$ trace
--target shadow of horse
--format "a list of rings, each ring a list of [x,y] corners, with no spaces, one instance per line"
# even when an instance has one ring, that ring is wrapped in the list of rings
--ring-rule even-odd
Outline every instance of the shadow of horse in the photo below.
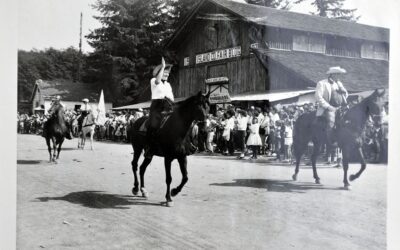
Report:
[[[45,161],[37,160],[17,160],[17,164],[24,165],[28,165],[39,164]]]
[[[70,148],[64,148],[61,150],[66,151],[73,151],[78,149],[74,148],[68,147]],[[42,149],[38,149],[41,150],[48,150],[46,149],[40,148]]]
[[[322,186],[317,184],[309,183],[294,182],[291,180],[281,180],[259,179],[235,179],[230,183],[213,183],[209,186],[214,186],[237,187],[247,187],[261,189],[265,189],[269,192],[285,192],[304,193],[308,190],[339,190],[342,188],[331,188]]]
[[[78,204],[88,208],[101,209],[129,209],[129,206],[141,205],[148,206],[162,206],[162,203],[156,203],[148,202],[142,198],[125,195],[109,194],[105,193],[102,191],[83,191],[79,192],[72,192],[64,196],[58,197],[38,197],[35,201],[45,202],[52,201],[66,201],[74,204]]]

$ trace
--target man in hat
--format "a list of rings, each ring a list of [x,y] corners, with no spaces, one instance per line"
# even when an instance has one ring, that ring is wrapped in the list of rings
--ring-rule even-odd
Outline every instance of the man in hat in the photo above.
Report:
[[[346,70],[338,66],[329,68],[327,72],[328,78],[318,82],[316,87],[315,96],[316,102],[318,106],[316,114],[317,118],[320,122],[325,123],[327,142],[327,146],[331,147],[334,141],[333,138],[333,129],[335,124],[335,120],[336,112],[339,107],[337,103],[333,104],[333,100],[332,96],[335,94],[338,94],[342,96],[344,100],[344,104],[347,104],[348,93],[339,79],[341,75],[346,73]]]
[[[152,101],[150,108],[150,112],[148,125],[147,130],[147,139],[149,142],[149,146],[146,151],[146,155],[149,156],[153,154],[152,150],[155,139],[155,133],[159,128],[161,124],[162,118],[162,113],[171,111],[174,99],[174,97],[170,83],[167,81],[172,65],[166,65],[164,58],[162,56],[161,64],[155,67],[153,71],[153,77],[150,81]]]
[[[51,117],[60,105],[64,110],[66,106],[61,102],[61,96],[57,95],[57,96],[53,98],[51,105],[48,111],[48,117]],[[64,119],[67,130],[65,134],[65,137],[70,140],[72,139],[72,136],[71,127],[69,123],[65,117],[64,113]],[[48,124],[49,123],[45,123],[45,127],[44,125],[42,136],[45,137],[47,136]]]

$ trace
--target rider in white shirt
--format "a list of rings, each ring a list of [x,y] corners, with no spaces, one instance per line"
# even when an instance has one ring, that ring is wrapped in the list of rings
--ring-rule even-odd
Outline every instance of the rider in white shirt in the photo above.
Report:
[[[147,130],[147,139],[150,143],[150,150],[154,144],[155,138],[155,133],[161,125],[162,119],[162,112],[171,111],[174,99],[174,97],[170,83],[167,81],[172,65],[166,65],[164,58],[162,56],[161,64],[155,67],[153,71],[153,77],[150,81],[151,90],[152,98],[152,102],[150,108],[150,112],[148,125]],[[147,150],[148,155],[150,155],[149,150]]]

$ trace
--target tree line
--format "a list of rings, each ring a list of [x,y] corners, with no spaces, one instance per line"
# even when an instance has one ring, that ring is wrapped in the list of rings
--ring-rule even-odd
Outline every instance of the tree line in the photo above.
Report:
[[[26,100],[30,98],[33,85],[37,79],[49,80],[60,79],[65,79],[73,81],[80,81],[90,84],[95,84],[102,87],[109,98],[116,106],[148,100],[150,93],[148,81],[151,77],[152,68],[160,62],[161,55],[165,56],[170,63],[175,63],[174,55],[164,50],[164,45],[174,32],[178,24],[199,1],[193,0],[98,0],[92,7],[99,11],[100,15],[95,17],[103,26],[92,31],[86,36],[89,43],[94,49],[92,53],[82,54],[76,49],[72,47],[62,50],[58,50],[51,48],[41,51],[34,50],[30,51],[18,51],[18,100]],[[292,5],[308,1],[316,9],[311,14],[332,18],[355,21],[359,18],[355,14],[356,9],[345,9],[343,5],[345,0],[245,0],[250,4],[255,4],[263,6],[289,10]]]

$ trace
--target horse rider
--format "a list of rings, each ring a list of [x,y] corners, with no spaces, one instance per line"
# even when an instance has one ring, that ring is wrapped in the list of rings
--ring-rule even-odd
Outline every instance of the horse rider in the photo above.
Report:
[[[47,117],[52,117],[59,106],[60,106],[64,109],[66,108],[65,103],[64,105],[61,101],[61,97],[58,95],[55,97],[54,97],[50,105],[50,107],[47,113]],[[70,125],[65,117],[65,114],[63,114],[65,123],[67,130],[65,134],[65,137],[70,140],[73,138],[72,135],[70,127]],[[46,122],[45,125],[46,127],[44,127],[42,136],[45,137],[46,137],[48,127],[46,126],[47,124]]]
[[[81,131],[82,129],[82,124],[84,119],[88,114],[91,109],[91,107],[89,103],[89,99],[87,98],[82,99],[83,105],[81,105],[80,111],[81,113],[79,117],[78,118],[78,130]]]
[[[339,79],[341,75],[346,73],[346,70],[338,66],[330,67],[326,73],[328,76],[328,78],[320,81],[317,84],[315,94],[315,98],[318,106],[316,114],[318,120],[326,124],[325,126],[326,130],[327,144],[328,147],[332,146],[334,139],[333,131],[335,123],[336,111],[340,108],[340,104],[332,105],[333,98],[331,97],[336,93],[341,95],[344,99],[343,101],[347,106],[347,101],[348,93]]]
[[[172,111],[173,101],[174,103],[174,97],[170,83],[167,81],[172,67],[172,65],[166,65],[164,58],[162,56],[161,64],[155,67],[153,71],[153,77],[150,81],[152,101],[151,103],[149,119],[147,129],[146,139],[149,141],[149,145],[146,149],[146,155],[149,156],[153,154],[154,145],[155,141],[155,133],[159,128],[161,124],[163,116],[163,113],[167,113]]]

